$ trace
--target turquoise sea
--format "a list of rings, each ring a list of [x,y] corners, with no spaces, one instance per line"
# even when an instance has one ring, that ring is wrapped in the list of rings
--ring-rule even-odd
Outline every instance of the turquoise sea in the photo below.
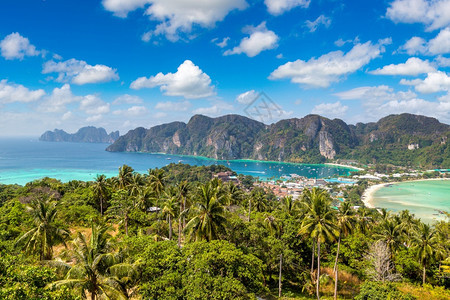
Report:
[[[438,211],[445,211],[450,212],[450,180],[428,180],[426,181],[413,181],[398,183],[383,187],[375,192],[373,196],[373,204],[377,207],[382,207],[397,212],[407,209],[425,222],[430,223],[437,220],[444,220],[445,216]]]
[[[149,168],[162,167],[172,162],[176,163],[180,162],[192,165],[206,165],[219,164],[228,165],[231,169],[240,174],[249,175],[266,179],[274,176],[278,178],[284,175],[295,174],[311,178],[318,178],[335,177],[348,174],[353,170],[347,168],[324,165],[291,164],[287,163],[243,160],[220,161],[201,157],[170,155],[162,154],[105,152],[106,144],[84,143],[73,143],[41,142],[36,139],[0,139],[0,183],[7,184],[24,184],[30,181],[46,177],[56,178],[66,182],[72,180],[93,180],[97,174],[104,174],[108,176],[117,176],[118,168],[125,163],[141,173],[146,173]]]

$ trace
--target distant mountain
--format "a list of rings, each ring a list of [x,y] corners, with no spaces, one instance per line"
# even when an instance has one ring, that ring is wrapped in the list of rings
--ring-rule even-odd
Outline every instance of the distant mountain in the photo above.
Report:
[[[188,123],[176,122],[156,126],[149,129],[139,128],[130,131],[108,147],[106,151],[151,152],[163,152],[173,154],[196,155],[220,159],[251,159],[314,163],[320,163],[337,159],[348,159],[357,160],[363,163],[382,163],[400,165],[450,168],[450,148],[447,143],[450,137],[450,126],[440,123],[437,119],[418,115],[402,114],[386,116],[375,123],[349,125],[339,119],[330,119],[317,115],[309,115],[300,119],[294,118],[267,125],[243,116],[230,115],[214,118],[198,115],[193,116]]]
[[[63,130],[56,129],[53,131],[48,131],[41,135],[39,139],[40,141],[55,142],[68,142],[91,143],[114,143],[119,137],[119,131],[111,132],[109,135],[104,128],[97,128],[92,126],[88,126],[79,129],[76,133],[72,134],[67,133]]]

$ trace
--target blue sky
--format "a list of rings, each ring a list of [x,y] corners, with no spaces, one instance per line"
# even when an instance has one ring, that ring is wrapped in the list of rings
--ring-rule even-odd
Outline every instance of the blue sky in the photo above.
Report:
[[[92,125],[125,132],[139,126],[147,127],[171,121],[188,121],[191,116],[198,113],[213,116],[235,113],[245,115],[247,106],[255,106],[259,101],[253,102],[262,92],[277,105],[278,113],[263,121],[270,123],[284,118],[301,117],[311,113],[344,120],[350,123],[375,121],[389,114],[407,112],[431,116],[450,124],[450,0],[383,0],[375,1],[299,0],[59,0],[3,0],[0,5],[0,136],[37,136],[46,130],[57,128],[72,132],[83,126]]]

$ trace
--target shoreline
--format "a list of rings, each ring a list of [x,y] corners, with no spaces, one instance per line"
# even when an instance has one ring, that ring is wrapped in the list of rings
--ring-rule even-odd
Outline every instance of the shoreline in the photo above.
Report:
[[[430,178],[428,179],[420,179],[410,180],[391,182],[377,184],[369,186],[364,192],[362,196],[361,195],[361,200],[364,204],[366,207],[371,208],[376,208],[376,207],[373,202],[374,200],[374,196],[375,192],[384,187],[387,185],[409,182],[434,181],[449,180],[450,180],[450,178]]]
[[[325,165],[329,165],[341,167],[348,168],[360,171],[364,171],[365,169],[353,166],[341,164],[335,163],[324,163]]]

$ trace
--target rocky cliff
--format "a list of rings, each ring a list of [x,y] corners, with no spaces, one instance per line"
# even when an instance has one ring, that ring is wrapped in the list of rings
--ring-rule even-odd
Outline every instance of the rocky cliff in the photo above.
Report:
[[[111,132],[109,135],[104,128],[97,128],[92,126],[88,126],[79,129],[76,133],[70,134],[62,130],[56,129],[53,131],[48,131],[41,135],[39,139],[40,141],[55,142],[70,142],[93,143],[114,143],[119,137],[119,131]]]
[[[106,151],[136,151],[205,156],[217,159],[238,159],[242,158],[314,163],[318,163],[339,158],[344,159],[354,159],[364,162],[372,162],[414,165],[446,166],[450,164],[450,150],[446,142],[450,135],[450,126],[442,123],[433,118],[408,114],[386,116],[375,123],[349,125],[338,119],[330,119],[317,115],[309,115],[299,119],[295,118],[285,120],[269,125],[238,115],[230,115],[214,118],[198,115],[193,116],[188,123],[176,122],[156,126],[149,129],[139,128],[130,131],[108,147]],[[419,145],[412,150],[408,150],[411,144]]]

